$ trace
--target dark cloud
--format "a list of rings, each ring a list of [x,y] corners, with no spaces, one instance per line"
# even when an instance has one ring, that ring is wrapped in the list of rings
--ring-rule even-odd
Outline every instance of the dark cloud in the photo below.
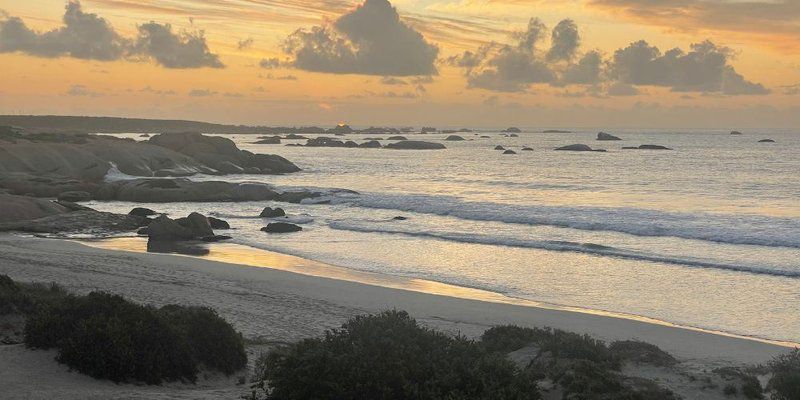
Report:
[[[691,45],[688,53],[676,48],[661,54],[660,50],[644,41],[637,41],[625,48],[617,50],[614,54],[610,69],[611,76],[624,83],[636,85],[644,85],[668,87],[677,92],[719,92],[730,95],[765,94],[769,92],[763,85],[747,81],[728,64],[733,52],[725,47],[720,47],[709,41]]]
[[[285,51],[293,56],[293,66],[300,69],[316,72],[394,76],[433,75],[438,73],[434,64],[439,52],[438,47],[427,42],[421,34],[401,21],[397,10],[386,0],[367,0],[351,12],[343,15],[330,26],[315,26],[310,29],[300,29],[291,34],[285,41]]]
[[[124,56],[129,42],[117,34],[108,22],[95,14],[84,13],[79,2],[71,0],[66,6],[66,10],[63,19],[64,26],[42,33],[36,32],[27,27],[21,19],[16,17],[8,17],[0,21],[0,52],[21,52],[40,57],[56,57],[67,56],[82,59],[88,59],[106,61],[119,59]]]
[[[7,17],[0,19],[0,52],[21,52],[40,57],[59,57],[64,56],[82,59],[109,61],[124,59],[138,60],[151,58],[164,67],[173,68],[224,67],[217,55],[210,52],[202,32],[188,33],[173,33],[170,25],[163,25],[151,22],[138,27],[138,36],[134,39],[125,38],[119,35],[105,19],[95,14],[83,12],[79,1],[69,1],[66,6],[62,27],[41,33],[31,30],[19,17]]]
[[[616,51],[609,60],[605,60],[599,51],[590,51],[579,56],[580,36],[577,25],[570,19],[562,20],[552,31],[549,50],[543,57],[537,49],[546,27],[536,18],[529,21],[526,31],[511,35],[518,43],[508,44],[491,43],[446,59],[447,64],[462,68],[469,88],[478,88],[502,92],[516,92],[525,91],[535,84],[545,83],[553,86],[588,85],[587,94],[606,96],[635,95],[641,93],[636,86],[650,86],[665,87],[676,92],[691,92],[714,93],[724,95],[756,95],[770,93],[763,85],[747,80],[729,64],[734,55],[731,49],[716,45],[710,41],[692,44],[688,52],[676,48],[663,53],[657,48],[642,40]]]
[[[551,46],[546,58],[549,61],[571,61],[575,56],[580,44],[580,36],[578,31],[578,27],[574,21],[570,19],[563,20],[553,29],[551,37]]]
[[[160,24],[152,22],[138,26],[139,33],[132,51],[153,57],[161,65],[167,68],[200,68],[204,67],[223,68],[224,66],[217,55],[210,52],[203,31],[174,33],[170,24]]]

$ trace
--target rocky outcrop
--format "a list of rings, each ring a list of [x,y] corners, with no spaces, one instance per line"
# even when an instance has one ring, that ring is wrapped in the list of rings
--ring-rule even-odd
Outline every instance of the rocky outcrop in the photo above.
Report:
[[[173,220],[163,214],[150,222],[147,231],[148,236],[150,241],[172,241],[193,240],[216,241],[223,240],[231,237],[225,236],[219,236],[214,234],[211,223],[208,218],[201,214],[194,212],[185,217]]]
[[[604,152],[607,150],[597,149],[593,149],[587,145],[583,144],[572,144],[574,145],[569,145],[557,148],[554,150],[561,151],[566,151],[587,152]]]
[[[4,194],[0,194],[0,223],[38,219],[47,216],[68,213],[70,209],[54,202],[48,200],[40,199],[24,196],[19,196]]]
[[[266,227],[264,227],[260,230],[269,233],[287,233],[298,232],[302,230],[302,227],[294,224],[281,222],[277,222],[273,223],[269,223]]]
[[[57,198],[59,201],[76,202],[90,201],[92,198],[92,194],[88,192],[82,191],[69,191],[67,192],[63,192],[58,195]]]
[[[22,232],[55,234],[60,233],[102,233],[132,231],[140,227],[144,222],[144,218],[127,215],[123,215],[97,211],[85,208],[75,211],[54,203],[49,204],[43,200],[20,196],[4,196],[0,200],[4,204],[0,212],[0,231],[18,231]],[[8,216],[13,212],[15,216]]]
[[[273,218],[282,217],[286,215],[285,211],[281,208],[277,208],[265,207],[262,211],[259,216],[263,218]]]
[[[212,168],[219,170],[222,163],[229,163],[242,168],[254,167],[259,169],[264,174],[278,174],[296,172],[300,170],[297,166],[284,158],[276,155],[260,154],[254,154],[250,152],[238,149],[233,141],[226,138],[214,136],[206,136],[199,133],[175,133],[171,134],[163,134],[152,137],[148,140],[150,144],[166,148],[188,156]]]
[[[398,142],[386,144],[386,148],[394,149],[409,150],[432,150],[443,149],[447,148],[443,144],[439,143],[434,143],[430,142],[420,141],[403,140]]]
[[[462,137],[457,135],[449,135],[451,136],[447,136],[444,140],[449,141],[462,141],[466,140]]]
[[[278,197],[278,193],[265,184],[241,184],[219,181],[194,181],[184,178],[175,178],[173,179],[142,179],[112,182],[101,187],[97,190],[95,198],[99,200],[109,200],[162,203],[167,202],[211,202],[234,201],[254,201],[273,200]]]
[[[617,141],[622,140],[622,139],[616,136],[603,132],[598,132],[596,140],[601,141]]]
[[[664,146],[658,145],[652,145],[644,144],[646,145],[642,145],[634,147],[623,147],[623,149],[640,150],[674,150],[672,149]]]

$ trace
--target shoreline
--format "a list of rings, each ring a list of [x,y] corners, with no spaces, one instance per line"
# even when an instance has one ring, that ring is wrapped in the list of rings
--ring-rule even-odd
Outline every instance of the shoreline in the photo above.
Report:
[[[211,260],[216,262],[277,270],[314,277],[338,280],[355,283],[461,299],[512,305],[558,311],[593,315],[639,322],[673,328],[693,331],[791,348],[800,347],[800,343],[756,337],[673,323],[644,316],[549,303],[509,296],[502,293],[422,279],[355,270],[293,255],[232,243],[219,242],[201,244],[209,253],[204,255],[173,253],[154,253],[182,257]],[[122,251],[138,253],[147,253],[147,238],[137,237],[113,237],[94,239],[66,239],[86,246],[113,251]]]
[[[0,235],[0,271],[16,280],[55,282],[79,293],[104,290],[123,295],[135,301],[157,305],[176,303],[204,305],[214,308],[249,339],[282,342],[289,342],[320,334],[327,329],[336,328],[351,316],[391,309],[404,309],[423,324],[454,334],[475,338],[492,326],[510,324],[553,328],[592,335],[606,341],[636,339],[654,344],[681,359],[716,365],[761,363],[788,351],[788,347],[773,343],[615,317],[524,305],[461,298],[298,273],[278,268],[296,261],[296,257],[264,252],[274,260],[268,268],[222,262],[198,257],[179,257],[169,254],[141,253],[92,247],[74,241]],[[315,262],[294,265],[298,268],[307,268]],[[218,245],[211,248],[225,248],[233,245]]]

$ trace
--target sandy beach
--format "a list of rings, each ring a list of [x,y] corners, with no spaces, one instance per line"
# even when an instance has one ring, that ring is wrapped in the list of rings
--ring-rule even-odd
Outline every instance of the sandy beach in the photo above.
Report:
[[[119,294],[138,302],[162,305],[171,303],[204,305],[214,308],[248,339],[262,343],[283,343],[321,334],[324,330],[338,326],[351,316],[394,308],[406,310],[424,324],[450,333],[476,337],[491,326],[506,324],[545,326],[594,335],[605,340],[637,339],[653,343],[687,363],[709,367],[736,364],[762,363],[788,349],[777,344],[616,317],[514,304],[491,298],[477,300],[423,292],[445,293],[449,287],[433,284],[426,289],[425,282],[359,275],[348,276],[348,272],[290,256],[260,251],[261,258],[235,251],[236,246],[226,246],[208,256],[234,260],[246,257],[245,262],[256,266],[222,262],[206,258],[109,250],[70,241],[3,235],[0,239],[0,272],[20,281],[56,282],[77,293],[104,290]],[[212,396],[227,397],[240,388],[227,384],[227,391],[215,386],[149,388],[136,395],[110,383],[71,374],[64,376],[66,368],[54,363],[46,367],[66,381],[52,386],[51,375],[30,372],[43,368],[52,353],[23,351],[20,346],[4,346],[0,373],[5,399],[10,392],[19,398],[48,398],[49,391],[77,397],[97,392],[98,399],[113,395],[154,397],[156,392],[169,398]],[[481,292],[462,289],[455,296],[482,296]],[[128,238],[131,251],[140,245]],[[349,281],[375,279],[374,284]],[[335,278],[316,276],[331,273]],[[410,284],[411,290],[397,289]]]

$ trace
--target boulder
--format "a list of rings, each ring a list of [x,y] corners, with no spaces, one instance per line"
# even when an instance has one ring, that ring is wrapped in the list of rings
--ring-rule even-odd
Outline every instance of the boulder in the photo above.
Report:
[[[597,139],[595,140],[602,141],[617,141],[622,140],[622,139],[616,136],[603,132],[599,132],[597,135]]]
[[[449,141],[462,141],[466,140],[462,137],[457,135],[449,135],[451,136],[447,136],[444,140]]]
[[[357,148],[358,146],[358,144],[356,142],[352,141],[347,141],[344,143],[344,147],[349,148]]]
[[[775,143],[775,140],[771,139],[763,139],[758,141],[760,143]]]
[[[260,217],[265,218],[273,218],[282,217],[286,215],[285,211],[281,208],[277,208],[265,207],[260,214]]]
[[[214,229],[227,230],[231,228],[229,223],[228,222],[221,219],[216,218],[212,217],[207,217],[208,221],[212,229]]]
[[[200,238],[215,235],[207,217],[196,212],[193,212],[186,217],[175,220],[178,224],[190,230],[194,237]]]
[[[445,149],[446,147],[440,143],[436,143],[420,141],[403,140],[403,141],[392,143],[387,144],[385,148],[395,149],[399,149],[428,150]]]
[[[358,147],[363,148],[380,148],[383,146],[376,140],[372,140],[359,144]]]
[[[493,149],[496,150],[506,150],[503,146],[499,145],[498,145]]]
[[[533,149],[529,147],[524,147],[520,150],[523,151],[533,151]]]
[[[402,136],[391,136],[387,138],[387,140],[391,140],[396,141],[396,140],[403,141],[408,140],[406,137]]]
[[[57,198],[61,201],[73,202],[77,202],[88,201],[92,200],[92,194],[84,191],[70,191],[64,192],[59,194]]]
[[[506,150],[501,154],[509,154],[507,155],[518,154],[515,151],[508,149],[510,150]]]
[[[152,221],[151,222],[147,229],[149,240],[160,241],[193,240],[197,236],[187,227],[180,224],[176,221],[171,219],[165,215],[161,215]]]
[[[131,210],[128,214],[129,215],[141,217],[147,217],[159,214],[155,211],[147,208],[137,207]]]
[[[731,130],[730,135],[742,135],[742,132],[736,131],[732,131]]]
[[[302,230],[302,227],[294,224],[281,222],[277,222],[273,223],[269,223],[266,227],[264,227],[260,230],[269,233],[287,233],[298,232]]]
[[[590,147],[588,145],[582,144],[572,144],[574,145],[569,145],[557,148],[554,150],[561,151],[573,151],[584,152],[593,151],[597,151],[599,150],[594,150]]]

